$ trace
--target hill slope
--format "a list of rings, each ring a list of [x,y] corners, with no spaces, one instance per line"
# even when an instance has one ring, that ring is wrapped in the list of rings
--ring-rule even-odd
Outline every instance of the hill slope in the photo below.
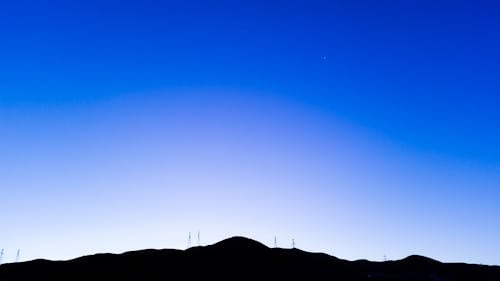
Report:
[[[99,254],[66,261],[57,261],[37,260],[21,263],[0,265],[0,281],[87,280],[155,281],[160,280],[283,280],[383,280],[426,281],[500,280],[500,267],[464,264],[449,264],[418,256],[411,256],[400,261],[378,262],[342,260],[325,254],[311,253],[295,249],[269,248],[258,242],[242,237],[233,237],[212,245],[203,247],[194,247],[184,251],[178,250],[143,250],[118,254]]]

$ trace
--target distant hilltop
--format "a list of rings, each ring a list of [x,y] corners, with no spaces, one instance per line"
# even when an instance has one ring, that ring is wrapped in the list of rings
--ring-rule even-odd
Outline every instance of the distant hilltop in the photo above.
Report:
[[[176,250],[172,249],[154,250],[150,249],[128,252],[121,254],[98,254],[65,261],[34,260],[27,262],[0,265],[0,281],[56,281],[69,280],[144,281],[225,280],[325,280],[358,281],[362,280],[421,281],[500,281],[500,267],[459,263],[444,263],[421,256],[411,256],[398,261],[373,262],[365,260],[348,261],[325,254],[307,252],[297,249],[270,248],[256,241],[243,237],[232,237],[212,245],[192,247],[186,250]]]

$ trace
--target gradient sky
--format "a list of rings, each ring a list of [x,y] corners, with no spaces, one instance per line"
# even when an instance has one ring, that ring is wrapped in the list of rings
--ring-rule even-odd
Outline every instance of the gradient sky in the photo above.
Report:
[[[245,235],[272,246],[275,234],[281,247],[290,247],[292,237],[303,250],[325,252],[345,259],[398,259],[415,253],[446,261],[500,264],[500,16],[499,1],[378,1],[170,1],[4,1],[0,2],[0,246],[6,250],[4,261],[13,261],[17,249],[21,248],[21,261],[36,258],[65,259],[98,252],[117,252],[145,248],[186,248],[188,232],[201,231],[203,245],[234,235]]]

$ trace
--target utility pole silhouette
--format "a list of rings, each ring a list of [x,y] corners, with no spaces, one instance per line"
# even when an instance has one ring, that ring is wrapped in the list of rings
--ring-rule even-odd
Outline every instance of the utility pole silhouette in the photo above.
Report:
[[[20,249],[18,249],[16,255],[16,262],[15,260],[16,263],[19,262],[20,254]]]

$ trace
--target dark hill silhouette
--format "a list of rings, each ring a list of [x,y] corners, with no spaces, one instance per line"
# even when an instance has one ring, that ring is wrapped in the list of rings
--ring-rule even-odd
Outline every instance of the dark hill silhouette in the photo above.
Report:
[[[98,254],[65,261],[36,260],[27,262],[0,265],[0,281],[26,281],[93,280],[119,281],[202,280],[348,280],[435,281],[462,281],[469,280],[500,281],[500,267],[453,263],[444,263],[420,256],[410,256],[399,261],[371,262],[366,260],[348,261],[320,253],[311,253],[295,249],[269,248],[260,243],[244,237],[233,237],[212,245],[201,247],[194,247],[184,251],[167,249],[163,250],[145,250],[128,252],[121,254]]]
[[[268,249],[268,247],[261,243],[251,239],[244,237],[239,236],[235,236],[221,241],[209,247],[214,247],[218,248],[223,249],[226,251],[250,251],[261,250]]]

